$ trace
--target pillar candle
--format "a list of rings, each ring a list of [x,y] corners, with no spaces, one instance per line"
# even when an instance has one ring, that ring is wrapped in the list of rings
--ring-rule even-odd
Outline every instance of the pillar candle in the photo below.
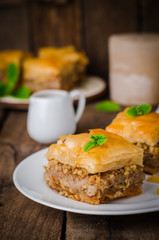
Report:
[[[159,103],[159,34],[122,34],[120,35],[112,35],[109,39],[109,69],[110,91],[110,95],[111,99],[125,106],[142,104],[145,103],[155,105]]]

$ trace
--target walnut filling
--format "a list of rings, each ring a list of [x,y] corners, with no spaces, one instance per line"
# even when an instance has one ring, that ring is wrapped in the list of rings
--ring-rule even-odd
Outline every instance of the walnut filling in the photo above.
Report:
[[[24,84],[33,92],[45,89],[59,89],[70,90],[74,85],[74,75],[72,74],[73,75],[69,75],[66,77],[58,76],[54,76],[44,77],[40,80],[40,78],[38,82],[37,83],[36,79],[32,78],[25,78],[23,81]]]
[[[97,204],[107,202],[112,199],[119,198],[119,197],[136,195],[141,193],[141,186],[144,179],[144,175],[142,171],[142,167],[135,165],[126,166],[123,168],[117,170],[113,170],[101,173],[89,174],[86,169],[80,168],[76,168],[66,164],[63,164],[55,160],[48,161],[48,167],[45,167],[46,170],[44,174],[44,178],[47,184],[51,187],[59,192],[60,194],[75,200],[85,202],[92,204]]]
[[[159,143],[154,146],[151,146],[144,143],[135,143],[136,146],[141,147],[144,151],[144,156],[143,161],[144,167],[144,171],[148,173],[153,174],[157,173],[159,170]]]

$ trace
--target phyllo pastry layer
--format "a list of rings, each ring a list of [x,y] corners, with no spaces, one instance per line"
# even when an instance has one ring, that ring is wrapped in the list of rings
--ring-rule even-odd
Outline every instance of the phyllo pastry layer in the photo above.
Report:
[[[130,143],[121,137],[101,129],[90,130],[90,133],[86,133],[74,135],[61,136],[57,143],[50,146],[46,156],[48,160],[48,166],[45,167],[44,179],[48,185],[65,196],[80,201],[95,204],[103,203],[116,198],[135,195],[141,193],[141,187],[144,176],[142,171],[143,161],[143,150]],[[86,152],[84,150],[85,144],[90,141],[90,136],[103,134],[108,140],[102,145],[93,147]]]
[[[86,68],[87,64],[88,66],[89,61],[85,53],[77,51],[74,46],[68,46],[64,47],[57,48],[53,47],[46,47],[40,48],[38,52],[38,56],[41,58],[50,58],[54,60],[55,61],[59,61],[63,62],[63,64],[67,66],[67,68],[71,69],[71,73],[72,75],[71,77],[73,82],[76,83],[82,81],[80,80],[84,80]]]
[[[56,60],[48,58],[30,58],[25,61],[24,60],[23,69],[23,82],[25,86],[26,86],[33,92],[40,90],[47,89],[61,89],[68,90],[72,88],[74,83],[73,79],[72,70],[68,63],[63,63],[60,59]]]
[[[151,113],[141,116],[137,116],[136,118],[130,117],[126,114],[127,109],[123,110],[125,111],[119,113],[109,126],[106,127],[106,130],[113,133],[117,134],[121,136],[130,142],[140,147],[144,150],[144,171],[150,173],[157,173],[159,170],[159,114],[155,113]]]

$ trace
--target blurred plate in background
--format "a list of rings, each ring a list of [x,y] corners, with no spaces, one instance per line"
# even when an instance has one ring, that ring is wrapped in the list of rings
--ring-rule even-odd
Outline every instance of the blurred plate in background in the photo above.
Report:
[[[105,92],[106,88],[106,82],[102,78],[95,76],[87,76],[85,80],[76,87],[76,89],[80,90],[84,95],[85,96],[87,101],[92,100],[100,96]],[[0,106],[3,107],[13,108],[20,109],[28,109],[29,99],[18,99],[11,96],[7,96],[5,97],[0,98]]]

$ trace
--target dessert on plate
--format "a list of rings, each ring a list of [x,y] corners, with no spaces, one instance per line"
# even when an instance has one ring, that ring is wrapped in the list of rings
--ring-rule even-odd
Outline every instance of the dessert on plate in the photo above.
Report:
[[[24,91],[28,93],[27,99],[31,93],[41,90],[46,89],[61,89],[69,91],[74,88],[78,85],[82,83],[83,79],[85,82],[85,77],[86,67],[89,61],[87,57],[84,52],[80,52],[76,50],[74,46],[68,46],[64,47],[44,47],[39,49],[37,57],[33,57],[31,53],[18,50],[6,50],[0,52],[0,98],[9,95],[20,96],[19,94],[24,97]]]
[[[98,204],[107,202],[114,199],[126,196],[132,196],[140,194],[142,191],[142,182],[144,178],[143,167],[143,150],[140,148],[132,144],[123,138],[117,135],[101,129],[93,129],[88,133],[84,133],[75,135],[61,136],[57,143],[50,146],[46,155],[49,164],[43,168],[45,168],[44,177],[45,181],[49,186],[57,191],[62,195],[75,200],[92,204]]]
[[[23,68],[23,84],[29,88],[33,92],[44,89],[60,89],[69,90],[73,88],[78,81],[81,81],[85,74],[86,67],[88,63],[88,59],[83,52],[77,52],[74,47],[69,47],[59,48],[47,47],[41,48],[38,53],[38,57],[28,59],[24,61]]]
[[[40,48],[38,52],[38,56],[41,58],[51,58],[58,61],[59,60],[61,61],[72,69],[73,79],[75,82],[80,81],[84,78],[85,74],[86,66],[88,65],[89,61],[85,53],[81,51],[80,52],[76,50],[74,46],[66,46],[64,47],[58,47],[60,48],[54,47],[46,47]]]
[[[109,126],[106,127],[107,132],[108,131],[119,135],[135,145],[136,145],[144,150],[144,156],[143,161],[144,167],[144,171],[148,173],[153,174],[157,173],[159,170],[159,114],[155,113],[149,113],[141,115],[135,117],[129,116],[127,115],[127,111],[131,108],[126,108],[124,111],[119,113]]]
[[[68,65],[64,64],[60,61],[56,61],[52,59],[46,58],[48,59],[42,58],[29,58],[24,61],[23,66],[23,84],[26,86],[33,92],[45,89],[61,89],[68,90],[72,88],[73,86],[72,72]]]

